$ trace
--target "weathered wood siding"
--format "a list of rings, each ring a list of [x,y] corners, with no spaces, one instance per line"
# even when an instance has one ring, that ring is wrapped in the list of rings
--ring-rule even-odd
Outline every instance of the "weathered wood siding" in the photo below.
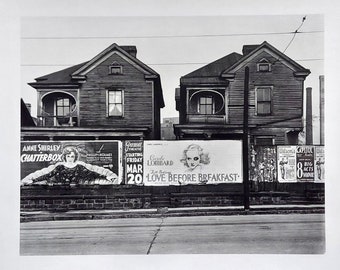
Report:
[[[302,117],[303,109],[303,81],[294,77],[293,70],[288,67],[275,58],[271,56],[267,53],[263,52],[246,65],[249,67],[249,124],[265,124],[286,120],[285,124],[289,126],[290,118]],[[235,80],[230,83],[229,100],[229,124],[238,124],[242,125],[243,121],[243,104],[244,82],[244,67],[236,73]],[[272,114],[267,116],[255,115],[255,90],[257,86],[273,86],[272,97]],[[266,58],[269,62],[273,63],[271,72],[257,72],[257,64],[262,58]]]
[[[117,54],[114,54],[87,74],[87,80],[80,90],[79,106],[80,124],[81,127],[92,126],[126,127],[137,126],[146,126],[152,128],[153,109],[153,84],[145,80],[143,73]],[[108,88],[115,88],[124,90],[124,117],[107,117],[107,102],[106,98]],[[115,75],[109,74],[109,67],[113,62],[122,66],[123,70],[123,74]]]

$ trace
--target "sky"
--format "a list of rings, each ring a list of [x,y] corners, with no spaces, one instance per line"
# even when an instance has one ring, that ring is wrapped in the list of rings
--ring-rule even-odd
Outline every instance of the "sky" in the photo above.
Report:
[[[305,87],[313,87],[314,143],[319,143],[319,76],[324,74],[324,15],[300,14],[294,15],[236,16],[160,16],[90,17],[86,16],[52,17],[21,17],[21,40],[21,96],[26,103],[32,103],[32,115],[36,116],[36,108],[37,98],[36,91],[26,83],[33,82],[35,78],[90,60],[113,43],[120,45],[135,45],[137,49],[137,58],[155,70],[161,77],[165,106],[161,111],[162,117],[174,117],[179,115],[175,108],[175,88],[179,86],[180,77],[233,52],[242,53],[242,46],[248,44],[259,44],[266,41],[306,68],[310,69],[311,73],[305,81]],[[293,34],[298,28],[301,33]],[[306,16],[305,21],[301,20]]]

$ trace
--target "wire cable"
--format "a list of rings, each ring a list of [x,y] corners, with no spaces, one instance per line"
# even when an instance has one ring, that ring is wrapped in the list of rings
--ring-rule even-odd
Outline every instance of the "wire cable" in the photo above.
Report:
[[[269,32],[265,33],[242,33],[220,34],[212,34],[190,35],[165,35],[159,36],[161,35],[143,36],[101,36],[93,37],[89,36],[77,37],[27,37],[21,37],[22,40],[30,40],[35,39],[40,40],[57,39],[55,40],[61,39],[59,40],[66,39],[72,40],[79,39],[146,39],[151,38],[149,39],[166,38],[203,38],[208,37],[208,38],[212,37],[245,36],[251,36],[274,35],[288,35],[296,33],[294,32]],[[299,34],[307,34],[322,33],[325,31],[318,30],[315,30],[311,31],[299,32]]]

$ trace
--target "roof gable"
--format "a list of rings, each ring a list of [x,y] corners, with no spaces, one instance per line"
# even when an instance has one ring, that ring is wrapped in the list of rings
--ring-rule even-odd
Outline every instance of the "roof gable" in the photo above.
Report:
[[[295,72],[301,72],[307,76],[310,72],[308,69],[306,69],[302,66],[274,47],[267,42],[265,40],[262,44],[257,46],[257,48],[252,48],[253,50],[249,52],[249,53],[245,55],[238,61],[228,68],[223,71],[221,75],[223,77],[228,77],[228,74],[234,73],[235,72],[246,65],[253,59],[258,56],[258,55],[264,51],[268,53],[274,57],[283,64],[290,68],[291,69]]]
[[[77,79],[81,79],[89,72],[95,68],[114,54],[117,54],[136,68],[142,72],[146,75],[151,75],[158,76],[158,74],[152,69],[143,63],[135,57],[130,53],[125,50],[126,48],[130,50],[132,46],[118,46],[115,42],[113,44],[97,55],[88,62],[81,66],[71,74],[72,78]]]

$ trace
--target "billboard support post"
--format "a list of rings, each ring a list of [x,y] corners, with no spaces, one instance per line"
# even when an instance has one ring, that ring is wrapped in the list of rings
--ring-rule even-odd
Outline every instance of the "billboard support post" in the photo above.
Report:
[[[243,159],[243,174],[244,196],[244,208],[245,210],[249,210],[250,206],[249,199],[250,196],[249,191],[249,161],[248,154],[249,144],[248,139],[249,141],[248,134],[249,133],[248,126],[248,106],[249,100],[248,102],[249,96],[249,67],[245,67],[244,91],[244,95],[243,126],[243,137],[242,141],[243,141],[242,145]]]

